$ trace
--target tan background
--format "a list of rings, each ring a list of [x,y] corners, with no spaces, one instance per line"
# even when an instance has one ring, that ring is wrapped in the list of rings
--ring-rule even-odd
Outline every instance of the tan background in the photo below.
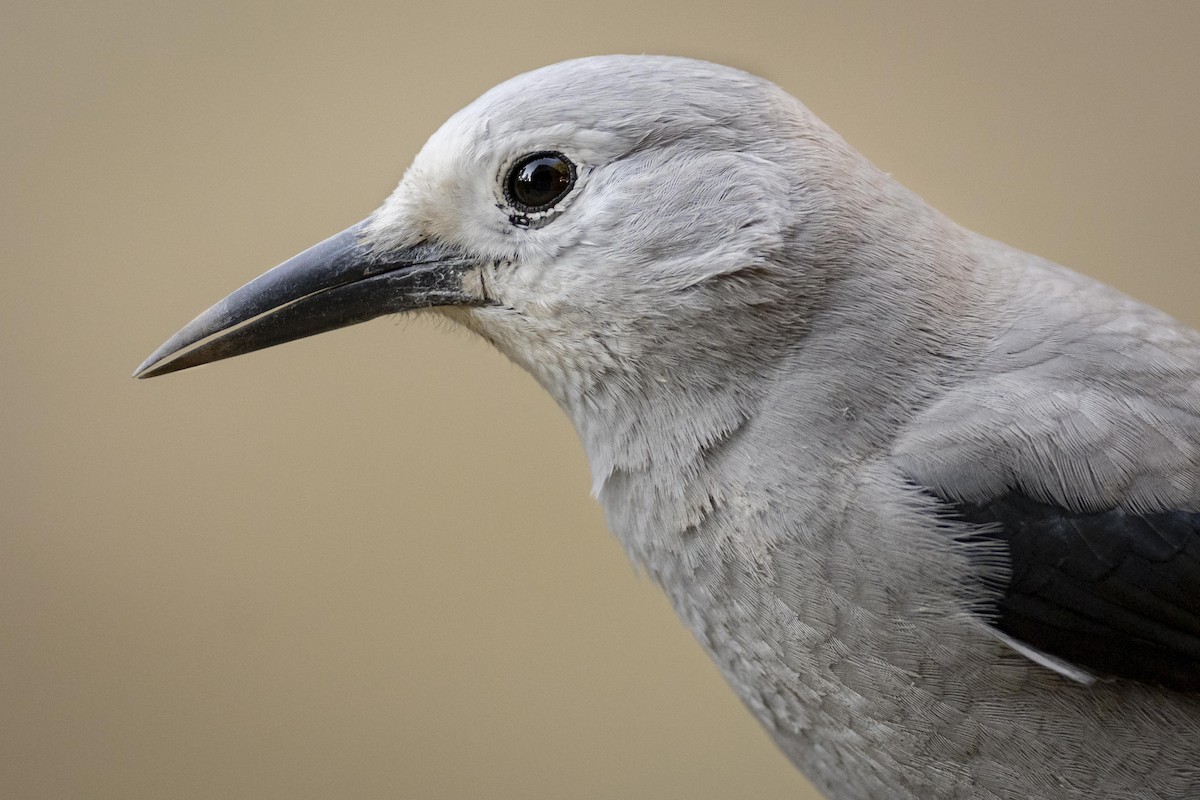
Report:
[[[260,271],[365,215],[388,192],[419,145],[449,114],[503,77],[567,57],[606,52],[660,52],[708,57],[766,74],[798,96],[870,157],[964,224],[1096,275],[1200,324],[1200,224],[1200,3],[818,3],[482,2],[301,4],[175,0],[155,3],[8,3],[0,29],[0,408],[0,796],[7,798],[797,798],[809,791],[730,693],[653,586],[632,571],[589,497],[587,470],[570,426],[532,381],[477,340],[426,322],[382,321],[164,379],[135,383],[127,374],[149,351],[201,309]]]

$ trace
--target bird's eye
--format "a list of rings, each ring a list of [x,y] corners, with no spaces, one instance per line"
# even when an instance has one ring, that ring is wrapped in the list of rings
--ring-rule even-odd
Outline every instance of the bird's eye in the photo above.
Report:
[[[516,162],[510,170],[505,182],[506,199],[513,207],[522,212],[536,212],[548,209],[565,196],[574,185],[576,177],[575,165],[559,152],[543,151],[524,156]]]

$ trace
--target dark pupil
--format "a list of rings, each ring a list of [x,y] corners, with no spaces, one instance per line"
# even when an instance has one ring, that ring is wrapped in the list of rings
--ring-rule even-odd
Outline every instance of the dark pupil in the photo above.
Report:
[[[561,158],[551,155],[536,157],[520,166],[514,175],[511,189],[513,197],[522,204],[532,208],[551,204],[569,188],[570,180],[570,168]]]

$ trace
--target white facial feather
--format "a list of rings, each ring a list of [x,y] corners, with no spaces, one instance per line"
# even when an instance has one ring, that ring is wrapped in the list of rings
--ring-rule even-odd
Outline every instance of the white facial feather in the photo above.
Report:
[[[744,339],[761,334],[752,315],[741,323],[723,317],[735,301],[749,308],[804,293],[805,274],[779,265],[797,263],[796,253],[784,253],[788,225],[820,213],[835,179],[825,167],[841,142],[796,102],[769,82],[733,69],[687,59],[614,57],[570,61],[523,75],[497,87],[451,118],[426,144],[392,196],[375,215],[368,234],[375,247],[385,249],[425,237],[457,246],[490,263],[472,284],[497,306],[449,314],[486,336],[534,374],[565,405],[579,404],[600,377],[616,370],[643,367],[656,375],[698,368],[684,344],[692,340],[705,349],[703,359],[728,360],[740,343],[732,340],[724,354],[718,338]],[[563,200],[526,227],[515,225],[503,191],[504,176],[519,157],[541,151],[561,152],[577,166],[577,181]],[[816,140],[813,174],[796,173],[792,166]],[[723,337],[693,334],[711,328]]]

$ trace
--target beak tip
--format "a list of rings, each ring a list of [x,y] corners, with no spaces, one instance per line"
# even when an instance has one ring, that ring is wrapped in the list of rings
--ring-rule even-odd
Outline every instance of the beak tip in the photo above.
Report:
[[[164,345],[149,355],[133,372],[131,377],[139,379],[143,379],[162,374],[162,370],[152,369],[170,355],[170,351],[167,350],[167,344]]]
[[[147,359],[133,371],[131,378],[141,380],[156,377],[183,369],[189,365],[185,359],[170,359],[166,356],[161,356],[156,353]]]

